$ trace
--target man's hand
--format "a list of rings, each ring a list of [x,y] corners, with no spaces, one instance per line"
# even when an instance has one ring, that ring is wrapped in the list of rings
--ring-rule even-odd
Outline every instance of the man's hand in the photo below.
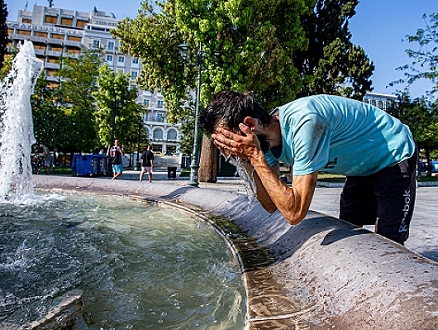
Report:
[[[260,156],[261,150],[259,141],[257,137],[251,130],[249,127],[242,123],[238,125],[242,133],[243,134],[237,134],[230,131],[224,128],[220,127],[216,128],[216,133],[212,135],[212,141],[226,157],[233,155],[243,159],[247,159],[251,161],[252,158]]]

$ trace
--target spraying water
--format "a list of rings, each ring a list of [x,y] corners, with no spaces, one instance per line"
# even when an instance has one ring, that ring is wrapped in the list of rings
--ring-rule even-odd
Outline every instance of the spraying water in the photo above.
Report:
[[[36,141],[34,135],[33,128],[32,113],[30,103],[30,96],[33,92],[37,80],[43,66],[43,62],[36,58],[33,46],[30,41],[25,41],[13,62],[12,69],[6,77],[0,84],[0,200],[14,200],[22,198],[24,196],[33,196],[34,194],[31,176],[31,147]]]
[[[232,155],[226,156],[224,155],[227,161],[234,166],[235,166],[237,171],[239,175],[244,181],[244,185],[248,196],[249,203],[250,205],[257,200],[257,190],[256,185],[254,179],[254,175],[253,171],[249,173],[242,160],[238,157]]]

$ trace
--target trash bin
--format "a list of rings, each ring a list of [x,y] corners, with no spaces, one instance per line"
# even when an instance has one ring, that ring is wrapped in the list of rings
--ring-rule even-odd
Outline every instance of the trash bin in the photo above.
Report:
[[[75,167],[74,165],[76,175],[78,176],[83,175],[88,175],[92,176],[93,175],[93,171],[92,156],[90,155],[78,155],[75,159]]]
[[[168,179],[176,179],[176,175],[177,167],[170,167],[166,168],[168,169]]]
[[[107,170],[107,156],[103,154],[93,154],[92,157],[93,174],[96,175],[105,175]]]

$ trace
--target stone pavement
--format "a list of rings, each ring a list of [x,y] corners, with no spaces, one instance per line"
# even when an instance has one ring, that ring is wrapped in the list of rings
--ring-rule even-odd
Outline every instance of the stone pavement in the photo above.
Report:
[[[438,260],[438,186],[419,186],[417,192],[417,199],[411,226],[411,230],[410,237],[404,245],[409,249],[437,262]],[[342,188],[335,185],[335,187],[317,187],[310,209],[317,212],[338,218],[339,211],[339,198]],[[208,188],[235,192],[239,194],[247,194],[243,180],[236,178],[218,178],[218,183],[199,183],[200,188]],[[167,171],[158,171],[153,173],[153,181],[160,181],[165,180],[183,186],[188,184],[189,178],[180,178],[177,172],[177,179],[168,179],[168,175]],[[125,170],[119,180],[139,180],[139,171]],[[150,184],[147,180],[146,173],[143,182],[145,185]],[[366,226],[366,228],[373,231],[375,226]]]

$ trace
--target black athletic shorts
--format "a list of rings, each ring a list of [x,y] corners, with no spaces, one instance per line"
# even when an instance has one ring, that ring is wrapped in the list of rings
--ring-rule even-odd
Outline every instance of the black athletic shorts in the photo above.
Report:
[[[340,203],[340,218],[358,226],[369,225],[375,225],[375,232],[397,242],[402,244],[409,238],[409,228],[415,203],[416,191],[416,168],[418,161],[418,153],[417,149],[412,157],[394,166],[388,167],[370,176],[348,176],[345,183],[341,196]]]

